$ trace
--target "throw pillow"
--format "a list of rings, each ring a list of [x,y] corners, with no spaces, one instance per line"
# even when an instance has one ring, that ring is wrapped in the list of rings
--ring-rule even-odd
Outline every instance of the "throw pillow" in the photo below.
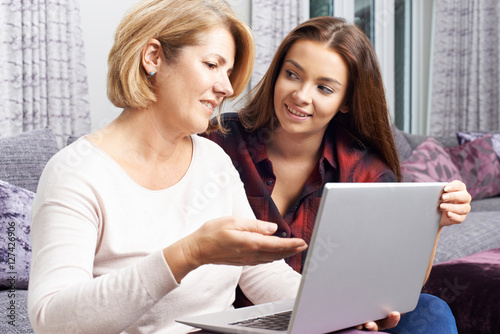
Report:
[[[467,188],[473,199],[478,199],[496,196],[500,193],[500,163],[493,149],[491,135],[489,134],[478,139],[453,148],[445,148],[454,164],[459,167],[460,172],[462,176],[462,181],[466,184]]]
[[[0,179],[10,183],[29,190],[35,193],[38,184],[39,178],[47,162],[59,149],[54,133],[48,128],[35,130],[10,137],[0,138]]]
[[[31,250],[30,227],[31,218],[30,214],[32,202],[35,194],[28,190],[16,186],[0,180],[0,289],[27,289],[28,285],[31,255]]]
[[[404,181],[409,182],[449,182],[456,179],[462,181],[462,177],[458,168],[452,161],[449,154],[446,151],[434,138],[428,137],[423,143],[416,147],[409,158],[405,161],[401,163],[401,169]]]
[[[484,136],[488,134],[489,133],[475,132],[464,132],[458,131],[456,134],[460,145],[470,142],[483,137]],[[492,133],[492,143],[493,149],[495,152],[498,158],[500,159],[500,133]]]

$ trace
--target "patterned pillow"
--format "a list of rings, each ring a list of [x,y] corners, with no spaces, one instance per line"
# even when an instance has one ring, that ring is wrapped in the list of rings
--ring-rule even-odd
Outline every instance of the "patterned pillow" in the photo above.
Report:
[[[460,145],[473,141],[482,137],[488,134],[489,133],[473,132],[460,132],[460,131],[456,133],[456,134]],[[492,143],[493,149],[495,152],[498,158],[500,159],[500,133],[493,133],[492,136]]]
[[[0,139],[0,179],[31,191],[36,192],[39,178],[47,162],[59,149],[54,133],[48,128],[21,133],[21,134]]]
[[[473,199],[478,199],[496,196],[500,193],[500,163],[492,146],[492,135],[488,134],[478,139],[453,148],[444,148],[450,155],[451,159],[456,166],[459,166],[463,181],[467,186],[467,188]]]
[[[31,219],[30,214],[34,193],[30,191],[10,184],[0,180],[0,290],[13,288],[20,289],[27,289],[28,285],[31,255],[30,223]]]
[[[432,137],[428,137],[423,143],[416,147],[409,158],[405,161],[401,163],[401,169],[403,176],[403,180],[407,182],[449,182],[453,180],[463,180],[458,167],[452,162],[449,153]]]

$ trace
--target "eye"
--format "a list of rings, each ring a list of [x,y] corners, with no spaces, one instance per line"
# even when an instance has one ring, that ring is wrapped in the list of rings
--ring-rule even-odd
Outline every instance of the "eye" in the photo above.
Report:
[[[329,94],[333,94],[335,92],[334,90],[327,86],[322,85],[318,85],[318,89],[323,93],[329,95]]]
[[[217,64],[212,62],[205,62],[205,66],[208,68],[212,70],[217,69]]]
[[[287,78],[292,79],[298,79],[298,77],[293,71],[289,70],[285,70],[286,76]]]

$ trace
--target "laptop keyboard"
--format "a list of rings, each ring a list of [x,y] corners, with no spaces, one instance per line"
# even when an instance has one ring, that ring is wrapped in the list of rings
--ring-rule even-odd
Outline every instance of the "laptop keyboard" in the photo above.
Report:
[[[268,315],[235,322],[229,325],[235,325],[254,328],[266,329],[280,331],[286,331],[288,328],[288,326],[292,312],[291,310],[289,311]]]

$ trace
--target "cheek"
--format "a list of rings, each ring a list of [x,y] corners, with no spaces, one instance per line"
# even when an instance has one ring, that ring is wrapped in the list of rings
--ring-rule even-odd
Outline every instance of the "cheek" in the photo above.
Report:
[[[275,83],[274,92],[274,97],[273,95],[274,101],[274,105],[275,107],[283,102],[284,98],[287,96],[290,91],[289,83],[285,80],[283,80],[280,75]]]

